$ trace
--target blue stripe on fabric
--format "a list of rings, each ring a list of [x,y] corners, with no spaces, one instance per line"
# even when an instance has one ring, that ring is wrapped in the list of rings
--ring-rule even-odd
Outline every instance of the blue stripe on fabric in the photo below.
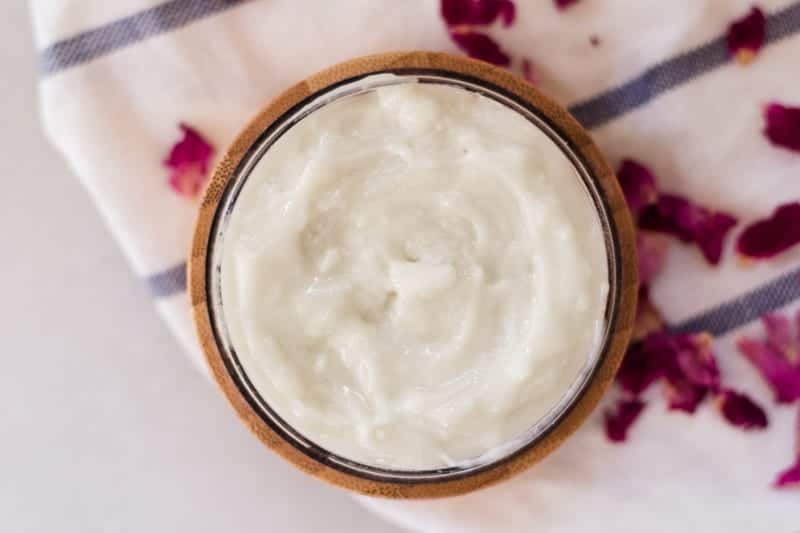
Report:
[[[156,298],[166,298],[185,291],[187,286],[186,266],[185,262],[162,271],[147,277],[146,282],[152,294]]]
[[[251,0],[172,0],[164,3],[58,42],[40,52],[39,61],[40,74],[44,77],[98,58],[151,37],[173,30]]]
[[[670,327],[670,330],[679,333],[690,333],[706,331],[715,336],[722,335],[761,317],[765,313],[774,311],[800,298],[800,268],[796,268],[782,276],[736,298]]]
[[[727,49],[725,36],[719,36],[710,42],[653,66],[634,79],[606,92],[570,107],[570,111],[585,128],[596,128],[644,105],[658,96],[699,76],[710,72],[730,62],[731,58]],[[765,45],[771,44],[800,32],[800,2],[797,2],[766,17],[766,30]]]

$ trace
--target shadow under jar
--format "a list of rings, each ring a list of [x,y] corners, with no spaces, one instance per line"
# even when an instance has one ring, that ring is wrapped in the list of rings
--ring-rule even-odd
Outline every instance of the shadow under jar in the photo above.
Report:
[[[617,181],[588,135],[566,111],[511,73],[474,60],[434,53],[410,52],[363,57],[328,69],[289,89],[272,102],[244,129],[218,165],[201,206],[189,266],[189,287],[197,331],[213,376],[239,415],[265,444],[306,472],[359,493],[401,498],[436,497],[465,493],[512,476],[548,454],[582,424],[612,381],[629,339],[635,310],[637,286],[633,228]]]

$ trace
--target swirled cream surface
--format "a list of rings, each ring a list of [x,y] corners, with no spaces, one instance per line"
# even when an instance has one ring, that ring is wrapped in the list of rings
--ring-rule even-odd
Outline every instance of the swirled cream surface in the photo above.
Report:
[[[602,341],[608,286],[607,257],[599,216],[573,165],[544,133],[516,112],[491,99],[456,87],[416,83],[383,87],[364,94],[343,97],[305,117],[280,138],[256,165],[236,200],[223,234],[220,278],[224,322],[241,365],[263,399],[284,420],[308,439],[342,457],[370,465],[408,470],[472,464],[493,458],[523,441],[533,427],[565,397]]]

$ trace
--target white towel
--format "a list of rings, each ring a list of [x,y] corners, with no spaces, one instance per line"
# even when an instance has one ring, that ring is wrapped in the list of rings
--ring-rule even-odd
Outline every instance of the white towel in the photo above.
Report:
[[[425,49],[455,52],[434,0],[379,1],[375,0],[172,0],[31,0],[36,37],[41,53],[41,104],[46,131],[92,196],[137,273],[152,287],[157,307],[199,368],[204,368],[189,316],[183,268],[198,202],[172,193],[161,161],[179,135],[179,121],[195,126],[221,151],[249,117],[282,89],[327,65],[362,54],[401,49]],[[359,498],[370,508],[416,531],[623,532],[674,531],[800,533],[800,500],[796,491],[777,492],[769,487],[774,474],[793,460],[792,410],[773,406],[769,390],[732,346],[735,334],[760,328],[753,320],[762,312],[791,305],[800,295],[800,252],[795,251],[752,268],[743,268],[727,251],[721,267],[709,267],[694,249],[676,243],[671,247],[666,271],[656,282],[652,294],[670,322],[690,329],[707,328],[720,336],[715,344],[725,379],[769,407],[770,429],[749,434],[726,425],[707,403],[693,416],[667,412],[660,400],[653,400],[623,446],[606,442],[598,414],[550,458],[515,480],[468,496],[429,502],[394,502]],[[795,0],[759,0],[768,15],[768,44],[748,68],[729,61],[723,41],[728,23],[749,11],[752,0],[583,0],[560,12],[551,0],[517,0],[518,21],[508,29],[495,25],[490,31],[518,63],[524,56],[533,61],[540,88],[570,108],[589,128],[613,165],[628,156],[653,167],[664,190],[685,194],[700,203],[735,213],[743,222],[767,215],[776,204],[800,197],[800,155],[770,146],[761,134],[763,103],[774,100],[800,105],[800,3]]]

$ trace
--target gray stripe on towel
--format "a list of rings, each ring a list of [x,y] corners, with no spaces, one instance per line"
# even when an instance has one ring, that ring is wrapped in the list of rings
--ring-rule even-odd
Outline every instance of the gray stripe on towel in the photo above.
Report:
[[[76,35],[53,44],[40,52],[39,61],[39,68],[41,76],[45,77],[74,66],[80,65],[151,37],[170,31],[251,0],[172,0]]]
[[[644,105],[658,96],[672,89],[728,63],[731,59],[727,49],[725,36],[720,36],[706,44],[652,66],[634,79],[618,87],[570,107],[571,112],[586,128],[596,128]],[[766,45],[775,42],[800,32],[800,1],[767,16],[766,29]]]
[[[147,277],[146,282],[152,294],[156,298],[166,298],[185,291],[187,287],[186,263],[184,262]]]
[[[670,327],[671,332],[685,333],[707,331],[715,336],[725,334],[758,318],[765,313],[777,310],[800,297],[800,267],[789,272],[728,302],[724,303]]]

